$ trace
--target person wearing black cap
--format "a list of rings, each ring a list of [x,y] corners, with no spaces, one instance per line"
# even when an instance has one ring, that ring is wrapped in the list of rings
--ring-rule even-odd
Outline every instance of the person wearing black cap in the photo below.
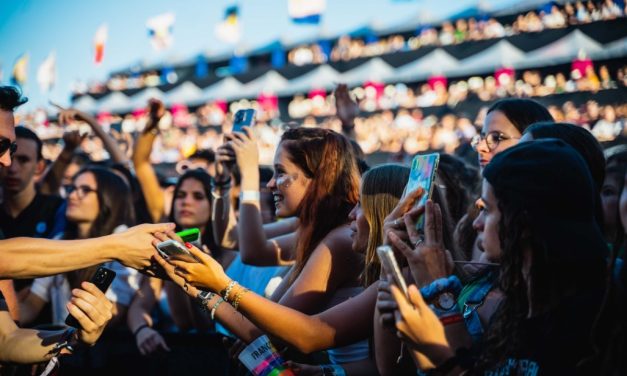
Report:
[[[484,181],[480,203],[481,213],[477,220],[480,241],[487,254],[501,260],[498,284],[504,295],[504,299],[493,319],[478,358],[464,364],[476,372],[504,375],[523,374],[574,374],[579,361],[592,352],[590,337],[591,327],[603,296],[608,248],[595,218],[595,189],[589,169],[579,153],[562,141],[550,139],[519,144],[497,155],[483,171]],[[394,286],[392,290],[400,312],[395,326],[411,342],[413,347],[425,355],[445,374],[459,368],[461,357],[453,355],[438,319],[412,285],[408,301]]]

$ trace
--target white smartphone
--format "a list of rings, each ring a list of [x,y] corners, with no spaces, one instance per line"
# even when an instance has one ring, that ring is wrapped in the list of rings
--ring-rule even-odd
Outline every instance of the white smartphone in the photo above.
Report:
[[[171,258],[178,259],[189,262],[199,262],[184,245],[177,241],[170,239],[157,244],[157,249],[160,254],[166,259]]]
[[[407,285],[403,276],[400,268],[394,255],[394,253],[391,247],[386,245],[381,246],[377,247],[377,253],[381,263],[385,272],[391,274],[393,278],[393,282],[396,286],[400,288],[403,293],[408,297],[408,290]]]

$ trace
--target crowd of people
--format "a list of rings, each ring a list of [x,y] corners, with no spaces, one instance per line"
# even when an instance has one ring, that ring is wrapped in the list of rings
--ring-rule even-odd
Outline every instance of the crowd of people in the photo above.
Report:
[[[603,147],[592,133],[599,127],[617,127],[610,108],[588,102],[582,115],[572,103],[550,109],[528,98],[504,98],[490,104],[475,121],[447,113],[428,128],[418,110],[380,113],[360,120],[356,103],[345,85],[339,85],[334,94],[336,119],[326,127],[288,124],[270,137],[275,128],[263,123],[235,131],[226,123],[210,148],[193,148],[178,165],[173,181],[161,179],[151,157],[171,137],[167,119],[174,117],[159,100],[149,100],[137,134],[106,131],[100,119],[73,109],[59,109],[58,124],[77,127],[63,136],[64,144],[50,160],[41,137],[27,127],[15,126],[14,109],[27,101],[15,87],[0,86],[0,162],[1,168],[0,243],[0,371],[51,374],[59,364],[61,373],[125,372],[111,369],[100,336],[123,331],[134,341],[131,352],[150,358],[173,356],[167,333],[213,334],[224,338],[230,361],[227,369],[210,372],[296,375],[625,374],[626,268],[623,262],[627,224],[627,148],[621,135]],[[439,162],[431,189],[410,190],[406,184],[421,172],[412,165],[391,163],[368,166],[363,149],[372,133],[381,138],[414,128],[433,131],[423,146],[395,145],[411,157],[419,151],[438,150]],[[114,283],[104,293],[89,282],[100,266],[116,273]],[[400,268],[398,275],[378,259],[378,247],[391,246]],[[473,164],[460,157],[464,148],[448,146],[461,133],[473,151]],[[164,256],[161,242],[174,242],[185,257]],[[198,229],[198,240],[185,242],[174,231]],[[272,149],[262,147],[267,138],[275,139]],[[94,135],[89,139],[78,130],[84,127]],[[104,152],[88,154],[97,144]],[[77,320],[68,328],[68,314]]]
[[[402,51],[415,50],[425,46],[444,46],[473,41],[505,37],[522,33],[538,32],[548,29],[557,29],[572,25],[579,25],[597,21],[610,20],[627,16],[627,11],[623,2],[611,0],[595,1],[574,1],[561,5],[555,4],[546,9],[519,14],[511,24],[503,24],[493,17],[461,18],[453,22],[446,21],[436,26],[424,26],[418,29],[413,37],[398,34],[381,37],[373,35],[359,38],[345,35],[330,43],[323,42],[304,45],[296,47],[286,53],[288,63],[298,66],[351,60],[362,57],[369,57]],[[139,71],[135,74],[119,73],[114,74],[105,82],[76,82],[73,86],[74,95],[92,94],[172,84],[178,82],[178,74],[172,66],[158,70]]]

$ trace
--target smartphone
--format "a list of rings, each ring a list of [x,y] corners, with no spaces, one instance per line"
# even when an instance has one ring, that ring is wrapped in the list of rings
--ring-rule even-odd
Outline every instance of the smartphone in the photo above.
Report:
[[[415,206],[425,205],[426,201],[431,198],[440,157],[439,153],[430,153],[432,154],[416,155],[412,161],[409,179],[403,194],[403,198],[412,192],[419,188],[423,188],[426,193],[416,202]],[[422,230],[424,227],[424,215],[419,218],[417,225],[417,229]]]
[[[99,290],[105,293],[111,284],[117,274],[113,270],[103,267],[99,267],[94,274],[90,280],[90,282],[96,286]],[[69,314],[68,315],[65,320],[65,324],[72,327],[79,328],[80,326],[76,318],[75,318]]]
[[[392,275],[394,284],[401,289],[401,290],[408,297],[408,290],[407,285],[403,276],[400,268],[394,255],[394,253],[391,247],[386,245],[381,246],[377,247],[377,253],[381,263],[385,272]]]
[[[192,228],[190,229],[184,230],[176,233],[177,235],[181,237],[184,242],[187,242],[192,244],[197,247],[197,248],[202,249],[202,245],[201,241],[200,230],[197,228]]]
[[[242,127],[247,126],[252,126],[254,121],[255,111],[254,109],[241,109],[236,112],[233,119],[233,126],[232,131],[233,133],[238,132],[243,132]]]
[[[170,239],[160,243],[156,246],[159,253],[166,259],[171,257],[185,261],[190,262],[199,262],[184,245],[179,242],[175,240]]]

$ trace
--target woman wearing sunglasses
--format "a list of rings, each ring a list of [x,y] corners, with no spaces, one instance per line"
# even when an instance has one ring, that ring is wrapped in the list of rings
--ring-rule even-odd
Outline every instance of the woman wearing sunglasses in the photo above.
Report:
[[[481,133],[473,138],[471,144],[478,154],[480,168],[483,169],[495,155],[516,144],[521,137],[525,129],[532,124],[537,122],[554,120],[546,108],[537,102],[527,99],[510,98],[496,101],[488,110]]]
[[[65,231],[59,238],[69,240],[95,238],[123,231],[135,221],[129,186],[122,177],[108,169],[100,167],[86,167],[75,176],[71,185],[64,187],[68,195],[66,212],[67,226]],[[34,281],[30,292],[20,303],[21,322],[26,325],[35,318],[49,301],[52,305],[53,324],[62,325],[67,315],[66,305],[71,296],[71,290],[80,286],[82,281],[89,280],[99,266],[95,266],[49,277],[39,278]],[[129,304],[139,285],[139,276],[137,271],[123,266],[116,262],[108,262],[104,266],[115,271],[117,275],[105,296],[113,303],[113,323],[117,322],[124,317]]]

